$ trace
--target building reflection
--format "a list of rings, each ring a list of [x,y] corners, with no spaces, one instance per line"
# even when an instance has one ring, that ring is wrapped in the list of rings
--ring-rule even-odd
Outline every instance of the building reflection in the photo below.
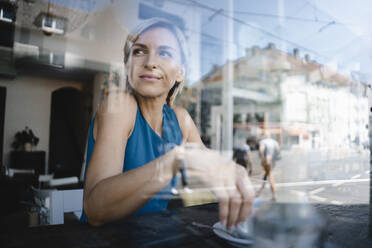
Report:
[[[261,49],[256,46],[246,50],[246,55],[232,62],[233,66],[233,85],[232,96],[234,100],[234,134],[233,138],[235,143],[240,139],[252,138],[258,140],[265,129],[276,138],[284,149],[298,148],[305,149],[332,149],[339,148],[362,149],[368,147],[368,116],[366,112],[368,107],[367,88],[365,83],[340,73],[311,60],[307,54],[303,59],[299,57],[297,48],[290,55],[275,48],[274,44],[270,43],[266,48]],[[232,137],[222,137],[221,127],[223,115],[222,104],[222,95],[224,80],[228,63],[221,66],[216,66],[196,84],[192,88],[185,91],[184,96],[189,95],[192,112],[197,120],[200,118],[200,129],[203,136],[210,137],[212,149],[222,149],[221,143]]]

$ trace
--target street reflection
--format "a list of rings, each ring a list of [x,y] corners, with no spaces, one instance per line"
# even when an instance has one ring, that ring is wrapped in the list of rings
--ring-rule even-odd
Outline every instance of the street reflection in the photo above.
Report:
[[[123,62],[123,47],[130,30],[139,23],[154,17],[163,18],[175,25],[184,33],[189,50],[185,56],[188,62],[183,90],[176,98],[175,105],[185,108],[193,120],[205,146],[217,154],[217,162],[234,160],[245,167],[258,196],[284,203],[295,202],[337,205],[370,204],[371,152],[370,141],[371,133],[371,103],[368,99],[371,89],[371,55],[369,13],[361,13],[362,18],[357,20],[347,14],[356,7],[349,1],[342,1],[341,8],[321,1],[292,1],[290,5],[286,1],[192,0],[146,0],[126,1],[112,0],[60,1],[25,0],[21,1],[0,1],[0,28],[4,34],[0,41],[0,84],[2,92],[0,138],[4,140],[4,148],[1,154],[5,175],[13,178],[10,167],[18,168],[11,158],[14,133],[26,126],[32,127],[40,138],[38,149],[44,151],[45,155],[37,169],[47,177],[72,177],[83,184],[84,165],[82,171],[88,126],[104,96],[123,88],[128,74]],[[181,185],[169,187],[166,194],[158,196],[167,199],[182,198],[184,206],[203,204],[217,201],[210,189],[188,174],[188,190]],[[64,116],[66,124],[60,127],[52,121],[50,107],[54,101],[52,93],[63,88],[73,88],[84,94],[84,101],[71,105],[63,104],[65,112],[78,111],[73,117]],[[260,142],[269,137],[276,141],[280,150],[280,157],[263,158],[268,148],[260,148]],[[21,168],[37,177],[31,164]],[[249,154],[235,157],[240,149]],[[48,187],[54,189],[53,183],[47,182]],[[39,187],[45,182],[39,178]],[[275,181],[276,189],[269,186]],[[71,103],[71,98],[66,97],[65,101]],[[66,148],[75,148],[75,153]],[[368,3],[364,9],[371,9]]]
[[[212,149],[223,151],[224,146],[231,138],[235,150],[241,149],[246,140],[251,150],[253,165],[253,179],[257,185],[261,183],[264,171],[260,165],[258,145],[266,132],[280,144],[281,152],[281,159],[277,161],[272,173],[279,188],[279,199],[287,200],[301,196],[303,200],[311,200],[317,202],[330,202],[336,204],[350,203],[350,199],[332,199],[332,197],[321,197],[316,194],[326,190],[315,186],[324,184],[326,188],[331,187],[327,196],[332,196],[337,190],[344,191],[358,195],[354,203],[368,203],[369,165],[368,110],[367,83],[358,78],[338,72],[309,58],[309,54],[301,59],[298,49],[294,49],[292,53],[281,52],[272,42],[265,47],[254,46],[246,49],[246,55],[235,60],[213,68],[186,93],[196,95],[197,107],[195,113],[200,116],[200,132]],[[229,114],[225,112],[223,93],[226,80],[231,80],[232,87],[230,96],[233,100],[233,128],[232,137],[224,132],[224,120]],[[339,188],[348,185],[347,189]],[[307,186],[306,190],[299,186]],[[230,73],[231,77],[226,76]]]

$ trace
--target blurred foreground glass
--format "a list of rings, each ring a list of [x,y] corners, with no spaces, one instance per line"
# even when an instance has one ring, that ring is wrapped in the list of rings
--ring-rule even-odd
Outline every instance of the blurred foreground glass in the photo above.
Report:
[[[275,247],[279,248],[283,247],[299,247],[303,248],[316,247],[323,247],[324,243],[326,221],[317,212],[313,205],[302,203],[298,204],[294,203],[274,203],[263,206],[256,214],[253,221],[253,226],[254,247],[267,248]]]

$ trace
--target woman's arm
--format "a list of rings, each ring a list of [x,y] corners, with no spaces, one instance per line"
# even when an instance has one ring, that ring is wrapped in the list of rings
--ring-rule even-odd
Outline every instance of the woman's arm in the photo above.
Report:
[[[174,150],[150,162],[144,166],[129,171],[105,178],[100,181],[92,188],[86,190],[84,201],[84,207],[89,223],[95,226],[98,226],[110,221],[115,220],[130,215],[144,205],[150,199],[170,182],[175,173],[173,170],[172,165],[175,158],[175,153]],[[87,182],[89,181],[87,176]]]
[[[260,141],[259,146],[258,153],[261,160],[265,159],[264,158],[264,155],[265,145],[261,142]]]
[[[174,169],[175,153],[176,152],[172,151],[144,166],[122,173],[123,164],[127,140],[134,125],[137,108],[136,100],[130,95],[126,93],[114,93],[109,96],[100,107],[97,115],[94,129],[95,143],[86,176],[84,195],[84,209],[89,223],[95,226],[130,215],[141,207],[151,198],[171,181],[175,173]]]

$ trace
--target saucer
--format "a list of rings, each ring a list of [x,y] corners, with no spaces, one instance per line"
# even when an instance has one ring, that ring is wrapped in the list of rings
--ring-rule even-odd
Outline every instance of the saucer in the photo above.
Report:
[[[233,245],[237,247],[246,247],[246,245],[252,244],[254,240],[250,239],[241,239],[222,231],[218,229],[226,230],[225,226],[219,222],[218,222],[213,225],[213,232],[218,236],[223,239],[227,240],[229,242]]]

